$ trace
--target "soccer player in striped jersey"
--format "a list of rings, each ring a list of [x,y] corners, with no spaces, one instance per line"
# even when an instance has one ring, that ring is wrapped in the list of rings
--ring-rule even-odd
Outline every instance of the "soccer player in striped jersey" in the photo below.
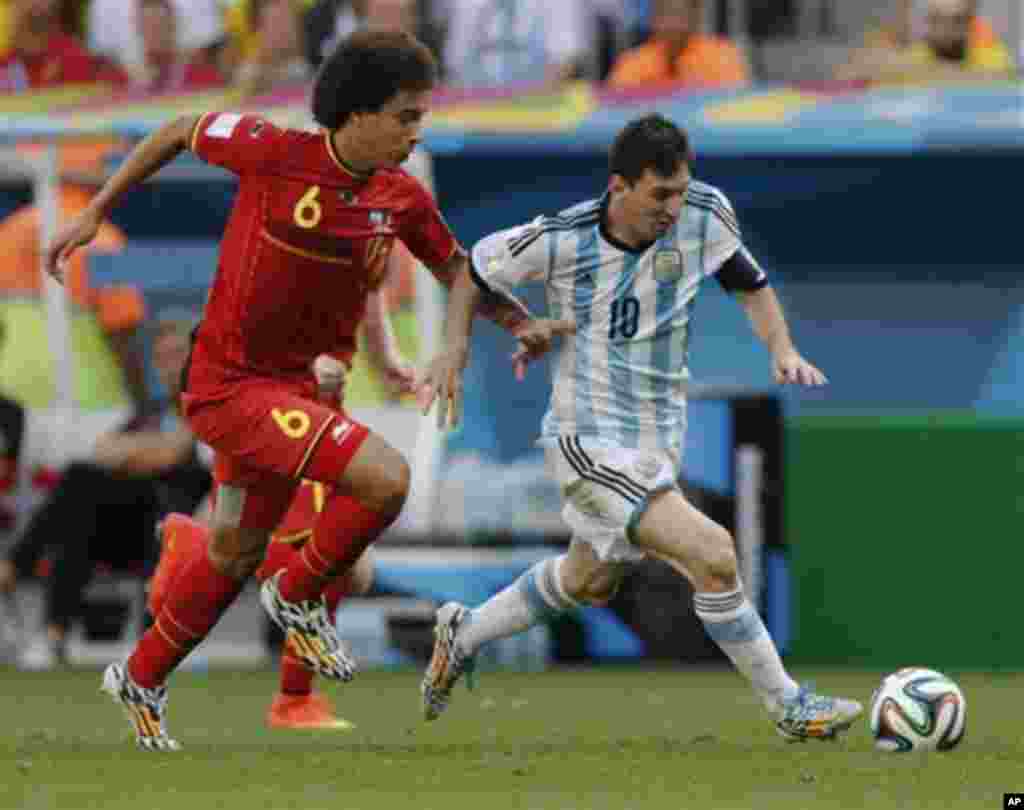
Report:
[[[762,699],[782,735],[789,739],[830,738],[849,727],[863,709],[858,702],[816,694],[792,680],[739,580],[732,536],[689,503],[678,487],[686,412],[685,391],[691,311],[700,284],[711,276],[735,296],[770,353],[776,381],[808,386],[825,385],[826,377],[794,348],[778,301],[764,272],[743,244],[734,210],[721,190],[691,178],[691,153],[686,134],[663,116],[649,115],[631,122],[618,134],[611,151],[609,184],[604,196],[482,239],[473,249],[471,266],[456,280],[448,307],[448,347],[428,369],[420,397],[425,410],[438,397],[440,418],[458,421],[462,375],[469,353],[472,313],[478,296],[534,280],[545,283],[551,320],[534,320],[531,329],[564,335],[555,363],[553,391],[541,438],[564,499],[563,517],[573,531],[569,552],[537,564],[512,585],[472,611],[452,601],[438,611],[433,655],[421,686],[426,717],[431,720],[446,708],[455,682],[472,667],[473,656],[485,642],[514,634],[581,604],[604,605],[613,597],[627,563],[648,556],[662,559],[693,583],[695,610],[706,629]]]

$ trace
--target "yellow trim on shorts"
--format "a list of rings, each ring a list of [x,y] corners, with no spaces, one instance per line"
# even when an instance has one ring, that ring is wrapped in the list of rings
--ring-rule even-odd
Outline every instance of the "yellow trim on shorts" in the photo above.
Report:
[[[300,479],[304,477],[303,474],[316,447],[319,443],[329,426],[338,419],[336,414],[330,414],[311,441],[298,467],[293,475],[294,478]]]
[[[276,535],[272,537],[272,542],[292,545],[296,545],[312,537],[313,529],[307,529],[292,534],[281,536]]]

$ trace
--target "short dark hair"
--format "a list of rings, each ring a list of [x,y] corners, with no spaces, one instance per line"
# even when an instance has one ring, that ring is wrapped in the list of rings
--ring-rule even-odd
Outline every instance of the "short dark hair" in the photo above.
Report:
[[[430,91],[437,81],[437,63],[429,49],[414,36],[404,31],[367,29],[353,34],[341,42],[322,65],[315,80],[312,97],[312,114],[317,123],[330,130],[336,130],[345,124],[352,113],[377,111],[400,91]]]
[[[616,136],[610,151],[610,172],[621,176],[630,184],[637,182],[649,168],[664,177],[670,177],[678,171],[681,165],[692,163],[693,155],[687,133],[667,118],[659,114],[652,113],[631,121]]]

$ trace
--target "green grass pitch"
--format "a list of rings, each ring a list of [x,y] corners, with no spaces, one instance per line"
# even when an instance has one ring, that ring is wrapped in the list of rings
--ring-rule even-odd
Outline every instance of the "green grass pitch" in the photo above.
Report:
[[[179,755],[136,751],[119,708],[98,692],[99,672],[24,674],[0,670],[0,808],[139,810],[400,810],[566,810],[720,808],[1000,808],[1004,792],[1024,790],[1024,725],[1020,722],[1024,677],[1014,674],[956,674],[968,701],[967,736],[959,748],[946,754],[890,755],[874,752],[866,722],[860,722],[840,743],[785,744],[739,677],[730,671],[651,670],[606,668],[529,674],[485,672],[474,694],[460,685],[448,713],[431,725],[420,720],[416,672],[364,672],[350,685],[326,688],[343,715],[359,725],[355,732],[270,732],[261,723],[276,681],[272,672],[181,673],[171,681],[170,729],[186,747]],[[868,700],[882,673],[834,671],[796,673],[815,682],[819,689]]]

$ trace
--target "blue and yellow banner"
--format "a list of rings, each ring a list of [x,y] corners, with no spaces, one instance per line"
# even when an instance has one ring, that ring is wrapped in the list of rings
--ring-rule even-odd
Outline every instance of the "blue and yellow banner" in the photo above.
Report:
[[[460,94],[447,91],[438,93],[427,135],[427,147],[437,153],[518,149],[548,151],[604,150],[628,119],[656,109],[688,128],[702,154],[909,153],[939,149],[1018,147],[1024,135],[1024,85],[1018,82],[878,88],[839,84],[812,86],[757,86],[731,91],[613,92],[583,82],[558,88],[528,88]],[[217,109],[257,110],[286,125],[308,124],[308,86],[297,87],[243,103],[230,90],[150,97],[111,94],[108,87],[70,87],[46,93],[0,97],[0,136],[10,139],[63,137],[84,134],[111,134],[140,137],[173,116]]]

